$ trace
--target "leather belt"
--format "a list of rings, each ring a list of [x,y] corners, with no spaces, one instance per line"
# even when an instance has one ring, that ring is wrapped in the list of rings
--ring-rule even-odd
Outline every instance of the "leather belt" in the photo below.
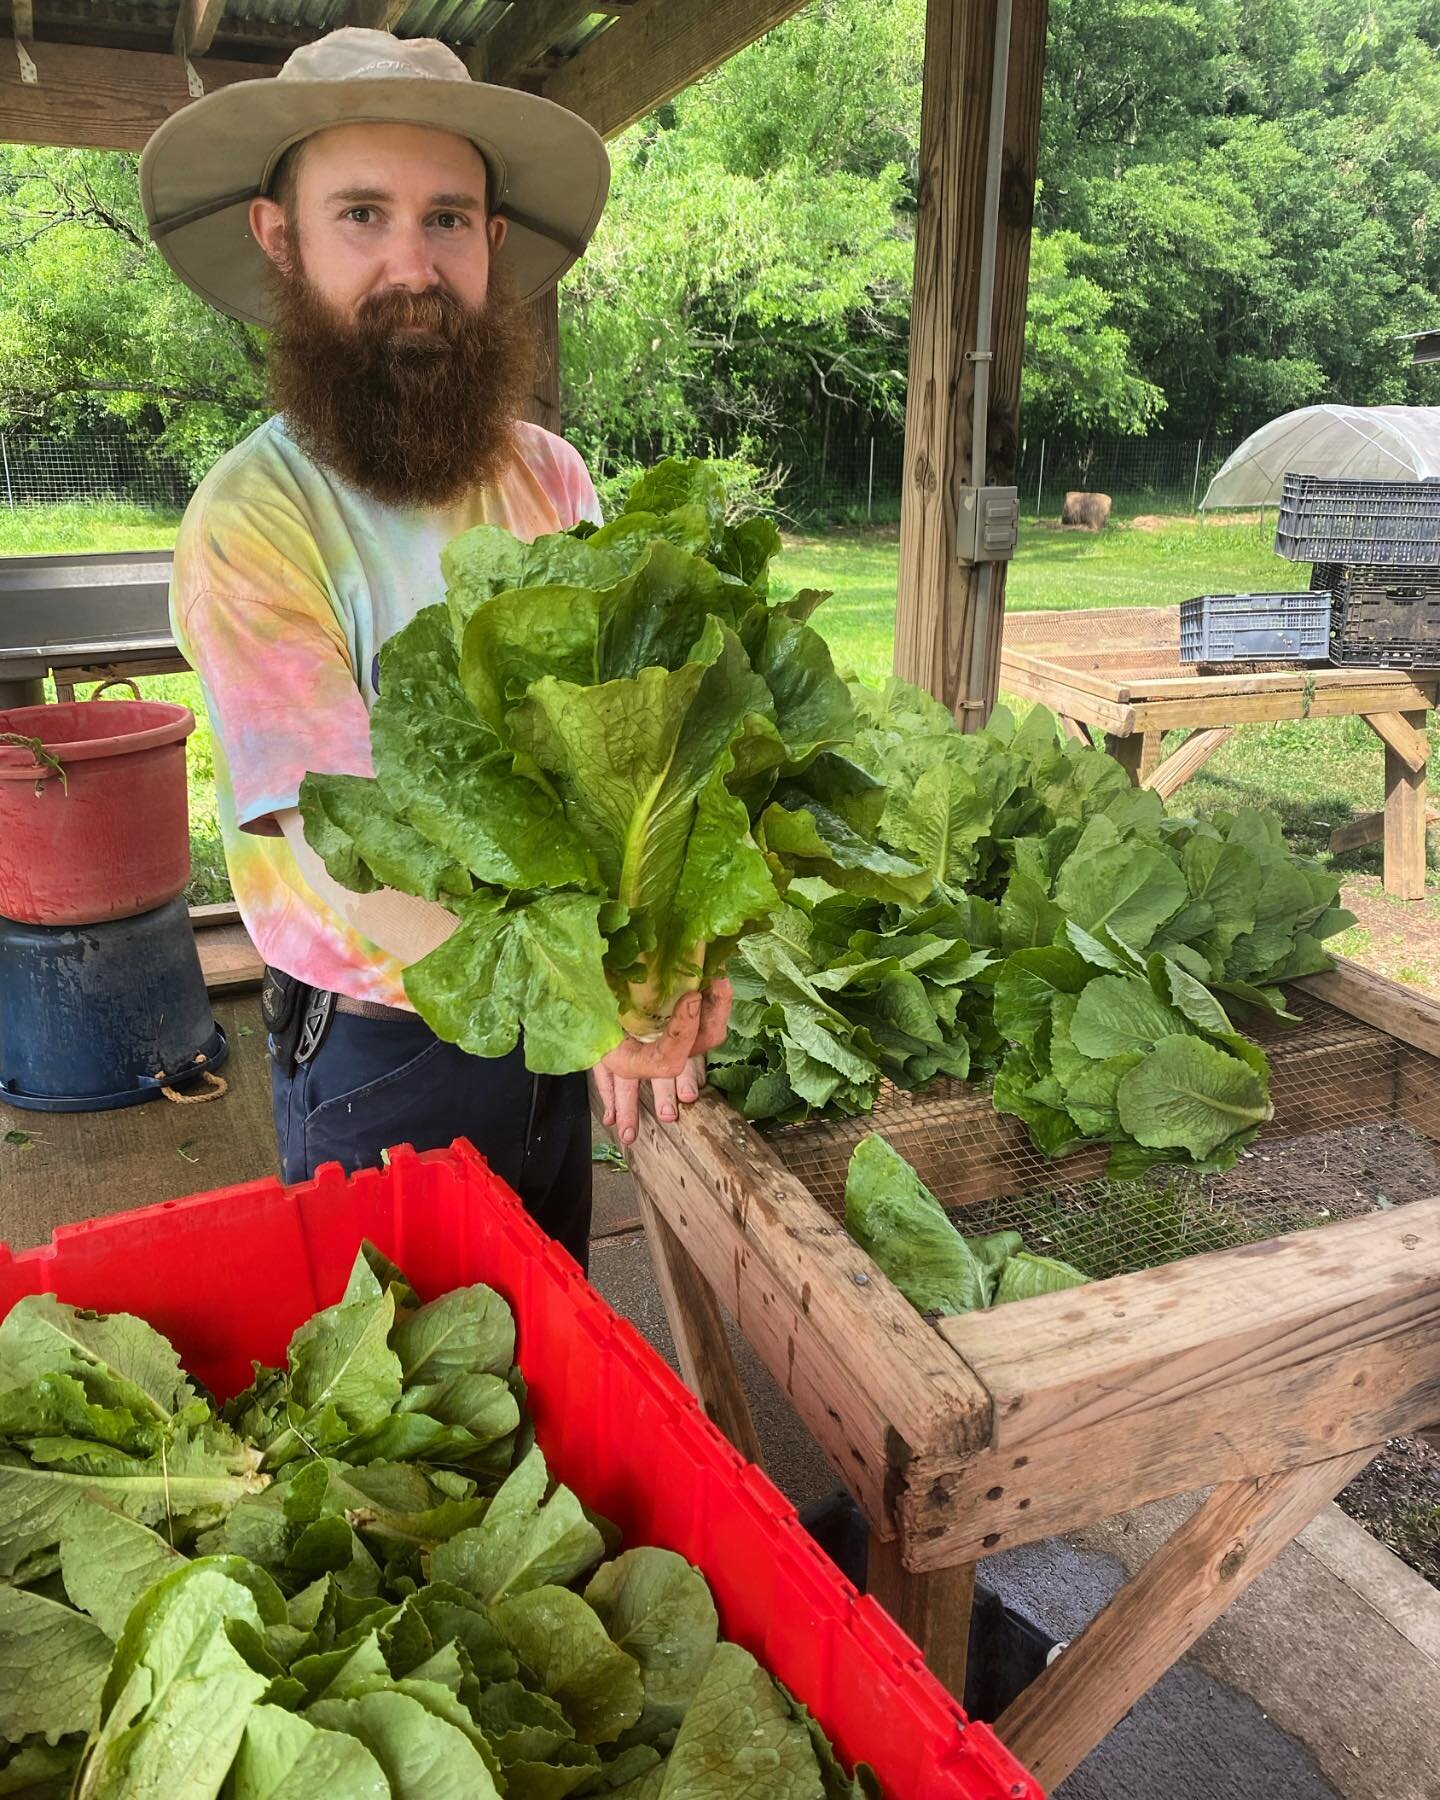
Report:
[[[389,1020],[414,1020],[417,1016],[413,1010],[371,1001],[360,1000],[338,993],[335,998],[334,1011],[338,1013],[370,1019]]]

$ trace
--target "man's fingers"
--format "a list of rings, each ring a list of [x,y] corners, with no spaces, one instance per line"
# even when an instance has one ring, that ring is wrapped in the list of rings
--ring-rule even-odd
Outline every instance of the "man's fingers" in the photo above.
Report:
[[[615,1105],[615,1131],[621,1143],[627,1145],[634,1142],[638,1130],[639,1080],[617,1076],[614,1083]]]
[[[700,1055],[689,1058],[685,1069],[675,1082],[676,1098],[683,1104],[693,1103],[698,1097],[699,1092],[706,1084],[705,1056]]]
[[[614,1105],[615,1101],[614,1078],[603,1062],[594,1068],[593,1072],[596,1085],[602,1104],[602,1123],[607,1126],[613,1125],[614,1119]]]
[[[650,1083],[653,1107],[657,1117],[663,1122],[672,1122],[678,1118],[677,1080],[672,1078],[653,1079]]]
[[[635,1079],[673,1078],[680,1073],[693,1048],[697,1023],[700,1015],[700,998],[693,993],[682,1000],[672,1015],[662,1036],[650,1044],[628,1039],[604,1059],[606,1067],[615,1075]]]

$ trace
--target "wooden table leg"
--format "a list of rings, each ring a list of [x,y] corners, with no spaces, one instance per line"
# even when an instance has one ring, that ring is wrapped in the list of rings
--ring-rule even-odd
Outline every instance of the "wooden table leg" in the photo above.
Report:
[[[1084,722],[1060,712],[1057,716],[1065,736],[1087,748],[1093,748],[1093,739],[1089,729]]]
[[[930,1669],[955,1698],[963,1702],[975,1581],[975,1564],[958,1565],[923,1574],[911,1573],[902,1566],[899,1539],[883,1540],[871,1531],[868,1557],[867,1592],[891,1615],[922,1652]]]
[[[1427,787],[1426,761],[1420,746],[1428,752],[1425,711],[1366,717],[1384,743],[1385,775],[1384,890],[1406,900],[1424,899],[1426,875]],[[1409,735],[1398,729],[1402,721]]]
[[[1180,747],[1147,770],[1142,764],[1141,784],[1158,793],[1166,801],[1183,785],[1190,780],[1232,733],[1233,727],[1214,727],[1194,730]],[[1152,735],[1159,741],[1159,734],[1145,734],[1147,745]]]
[[[709,1417],[748,1461],[761,1463],[761,1450],[717,1300],[686,1248],[653,1203],[638,1175],[635,1187],[665,1309],[685,1381],[699,1397]]]
[[[1146,740],[1145,734],[1135,733],[1124,735],[1106,733],[1104,743],[1105,750],[1129,773],[1132,783],[1139,784],[1141,767],[1144,756]]]
[[[1125,1715],[1133,1705],[1318,1512],[1374,1457],[1371,1447],[1284,1472],[1221,1484],[1036,1680],[1005,1710],[994,1729],[1047,1791],[1060,1783]]]

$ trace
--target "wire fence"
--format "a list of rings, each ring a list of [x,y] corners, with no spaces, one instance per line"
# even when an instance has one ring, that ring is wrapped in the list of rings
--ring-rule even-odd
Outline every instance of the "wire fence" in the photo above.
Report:
[[[1082,441],[1028,435],[1022,442],[1015,476],[1023,517],[1058,519],[1067,491],[1080,490],[1107,493],[1120,514],[1195,513],[1213,475],[1246,434],[1238,433],[1194,438],[1098,438]],[[173,508],[185,506],[196,483],[181,464],[132,439],[56,439],[0,433],[0,504],[11,507],[109,501]],[[748,443],[748,458],[770,469],[774,498],[781,513],[795,520],[885,524],[898,520],[903,485],[904,444],[897,430],[825,438],[817,448],[784,433],[758,451]],[[619,467],[655,459],[634,440],[592,458],[598,480],[612,463]],[[707,444],[706,453],[724,458],[736,449],[722,440]]]
[[[0,433],[0,501],[10,510],[31,506],[109,502],[164,508],[184,507],[195,485],[186,468],[132,439],[101,439],[65,440]]]

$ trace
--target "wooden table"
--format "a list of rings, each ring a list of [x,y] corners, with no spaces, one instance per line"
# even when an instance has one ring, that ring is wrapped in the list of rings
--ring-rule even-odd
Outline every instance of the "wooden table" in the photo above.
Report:
[[[975,1560],[1171,1496],[1211,1488],[1192,1516],[997,1722],[998,1733],[1047,1789],[1059,1782],[1390,1436],[1431,1425],[1440,1411],[1440,1165],[1433,1198],[929,1325],[847,1233],[832,1207],[845,1156],[829,1143],[827,1169],[782,1134],[764,1138],[712,1092],[664,1126],[643,1102],[639,1133],[628,1153],[682,1370],[710,1414],[746,1456],[759,1460],[758,1443],[730,1352],[721,1305],[757,1351],[871,1525],[870,1590],[920,1645],[937,1676],[962,1695]],[[1276,1136],[1344,1123],[1406,1122],[1440,1146],[1440,1004],[1345,963],[1291,989],[1310,1019],[1287,1049],[1271,1046]],[[987,1097],[955,1087],[947,1097],[900,1096],[893,1114],[854,1124],[882,1130],[944,1200],[1038,1190],[1098,1172],[1068,1162],[1027,1171],[1014,1122],[995,1116]]]
[[[1385,890],[1407,900],[1425,897],[1427,825],[1436,819],[1427,806],[1427,712],[1440,706],[1440,669],[1418,671],[1273,665],[1261,671],[1225,672],[1179,662],[1179,609],[1110,608],[1067,612],[1021,612],[1006,615],[1000,680],[1003,691],[1041,703],[1056,713],[1068,735],[1086,744],[1100,740],[1140,784],[1167,798],[1192,777],[1239,724],[1347,716],[1361,716],[1384,745],[1385,810],[1348,822],[1333,833],[1330,849],[1342,851],[1383,837]],[[1163,735],[1177,728],[1189,731],[1185,741],[1167,755],[1162,750]]]

